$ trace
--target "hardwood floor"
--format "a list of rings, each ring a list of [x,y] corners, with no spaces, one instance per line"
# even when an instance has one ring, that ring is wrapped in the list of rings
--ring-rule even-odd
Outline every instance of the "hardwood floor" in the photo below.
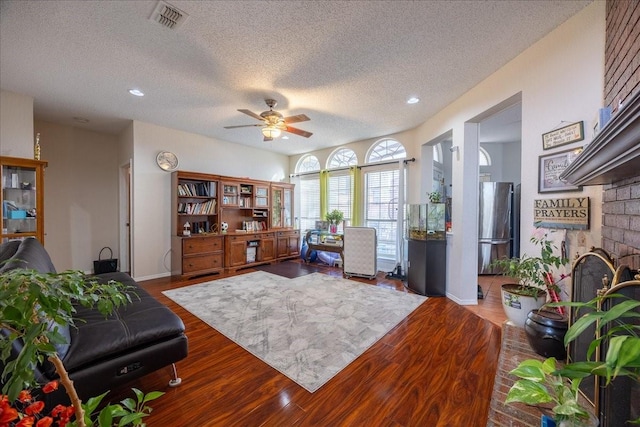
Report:
[[[112,401],[120,399],[131,386],[146,391],[159,390],[167,393],[151,404],[153,411],[146,421],[149,426],[476,426],[485,426],[500,347],[501,324],[504,320],[499,300],[499,287],[493,277],[480,279],[486,298],[476,307],[462,307],[444,297],[431,297],[383,338],[317,391],[310,393],[237,345],[161,294],[165,290],[224,277],[224,275],[183,282],[173,277],[141,282],[145,289],[176,312],[184,321],[189,339],[189,356],[176,365],[183,384],[176,388],[168,388],[169,370],[162,370],[138,380],[116,393]],[[400,281],[388,279],[381,272],[376,280],[356,279],[362,282],[407,292]],[[341,270],[328,267],[318,267],[322,273],[341,277]]]

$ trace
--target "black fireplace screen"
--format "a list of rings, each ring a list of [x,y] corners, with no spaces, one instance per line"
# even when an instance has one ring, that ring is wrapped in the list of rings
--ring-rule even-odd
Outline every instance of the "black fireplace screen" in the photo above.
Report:
[[[628,421],[640,418],[640,383],[628,377],[618,377],[607,386],[604,380],[600,380],[599,388],[598,409],[601,427],[632,426]],[[631,272],[628,268],[624,267],[618,271],[621,283],[611,288],[606,294],[621,294],[628,298],[640,300],[640,280],[627,281],[633,277]],[[602,309],[607,310],[624,299],[606,299]],[[640,325],[640,318],[624,318],[625,323]],[[606,356],[607,346],[605,341],[601,348],[601,354]],[[603,329],[605,333],[615,325],[610,324]],[[634,310],[640,315],[640,309]]]
[[[621,294],[629,298],[640,300],[640,282],[632,277],[638,273],[625,266],[614,269],[612,261],[603,250],[596,250],[579,257],[574,264],[572,271],[573,284],[572,289],[572,301],[586,302],[592,300],[603,287],[608,289],[605,295],[616,294]],[[591,376],[583,380],[580,387],[582,393],[592,404],[599,418],[601,427],[618,427],[630,425],[626,421],[638,419],[640,415],[640,383],[627,377],[618,377],[607,386],[604,379]],[[568,361],[573,362],[584,361],[590,344],[595,336],[595,325],[581,334],[568,348]],[[607,310],[623,299],[614,298],[606,299],[602,309]],[[584,309],[578,312],[573,307],[570,313],[570,322],[585,313]],[[607,349],[605,341],[594,357],[603,359]],[[640,326],[640,316],[633,319],[625,319],[626,323],[632,322]],[[602,331],[606,333],[614,325],[610,325]]]
[[[597,291],[611,284],[615,273],[613,265],[607,254],[601,250],[594,251],[584,254],[575,261],[572,271],[572,301],[579,302],[589,302],[597,296]],[[579,362],[586,361],[587,352],[590,344],[595,336],[595,325],[588,328],[574,341],[570,345],[567,353],[569,362]],[[580,385],[581,392],[593,406],[597,408],[596,380],[591,376],[584,379]],[[587,309],[582,309],[578,312],[574,307],[570,312],[570,323],[583,314],[587,313]]]

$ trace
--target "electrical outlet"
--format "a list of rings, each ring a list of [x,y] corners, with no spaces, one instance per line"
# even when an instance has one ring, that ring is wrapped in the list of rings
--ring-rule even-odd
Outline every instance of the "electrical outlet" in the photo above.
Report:
[[[582,231],[580,231],[577,236],[577,243],[579,247],[586,247],[586,236],[584,232]]]

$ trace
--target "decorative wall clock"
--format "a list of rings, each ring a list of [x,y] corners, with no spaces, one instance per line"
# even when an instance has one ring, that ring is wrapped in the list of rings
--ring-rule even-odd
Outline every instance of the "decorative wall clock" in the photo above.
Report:
[[[177,157],[174,153],[167,151],[162,151],[157,154],[156,161],[157,165],[163,170],[168,171],[172,171],[177,169],[179,162]]]

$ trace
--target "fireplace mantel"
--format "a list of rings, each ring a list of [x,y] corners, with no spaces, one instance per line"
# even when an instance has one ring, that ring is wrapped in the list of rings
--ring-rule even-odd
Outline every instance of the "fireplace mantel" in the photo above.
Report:
[[[623,107],[600,132],[593,140],[562,174],[559,178],[575,185],[588,185],[609,184],[640,175],[640,91],[626,101]]]

